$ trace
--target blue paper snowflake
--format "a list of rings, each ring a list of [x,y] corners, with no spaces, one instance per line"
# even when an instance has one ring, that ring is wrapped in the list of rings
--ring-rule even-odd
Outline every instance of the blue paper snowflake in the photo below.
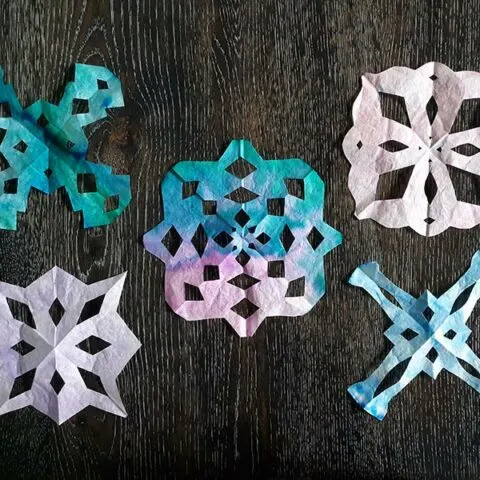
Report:
[[[348,390],[355,400],[369,413],[381,421],[386,414],[389,402],[411,381],[423,371],[435,379],[444,368],[459,377],[480,393],[480,374],[472,376],[471,370],[480,372],[480,360],[466,343],[471,331],[465,324],[480,296],[480,251],[474,255],[470,268],[448,291],[438,298],[426,291],[417,298],[410,295],[395,285],[381,273],[377,263],[368,263],[357,268],[351,276],[349,283],[364,288],[384,310],[393,323],[384,334],[392,342],[393,347],[379,367],[365,380],[351,386]],[[389,383],[387,376],[392,376],[400,370],[401,375],[398,381],[383,388],[385,383]],[[389,299],[382,290],[394,298]]]
[[[123,99],[120,82],[109,70],[103,67],[77,64],[75,70],[75,80],[67,85],[59,106],[40,100],[23,110],[12,86],[3,82],[3,71],[0,67],[0,103],[8,108],[10,116],[0,118],[0,229],[16,229],[18,212],[26,212],[29,193],[32,187],[50,195],[61,187],[65,188],[74,211],[82,211],[85,227],[99,226],[111,223],[125,208],[131,200],[129,175],[112,175],[112,167],[87,161],[88,141],[82,128],[107,116],[106,109],[123,106]]]

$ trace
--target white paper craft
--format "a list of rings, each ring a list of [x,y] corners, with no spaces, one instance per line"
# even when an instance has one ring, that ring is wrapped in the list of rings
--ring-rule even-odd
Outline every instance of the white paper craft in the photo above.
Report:
[[[25,288],[0,282],[0,415],[31,405],[60,424],[89,405],[125,417],[126,413],[116,385],[116,378],[129,360],[141,345],[117,312],[126,273],[89,285],[85,284],[58,267],[55,267]]]
[[[465,100],[480,98],[480,73],[466,71],[454,72],[443,64],[431,62],[415,70],[403,67],[393,67],[379,74],[365,74],[362,78],[362,88],[353,106],[353,127],[344,138],[343,149],[351,165],[349,177],[349,188],[356,202],[356,216],[360,219],[371,218],[388,228],[410,227],[420,234],[427,236],[437,235],[451,226],[464,229],[473,227],[480,223],[480,206],[458,200],[447,168],[453,167],[480,176],[480,127],[451,134],[452,127],[462,104]],[[412,166],[414,166],[402,198],[375,200],[379,175]],[[408,116],[410,127],[382,115],[380,93],[403,97]],[[433,198],[429,198],[424,185],[433,178],[435,185]]]

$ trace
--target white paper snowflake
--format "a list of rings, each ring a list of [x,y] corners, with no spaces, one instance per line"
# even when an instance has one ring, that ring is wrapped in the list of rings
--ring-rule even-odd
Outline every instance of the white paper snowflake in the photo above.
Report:
[[[90,405],[120,416],[127,416],[116,385],[116,377],[141,345],[117,312],[126,273],[89,285],[85,284],[58,267],[55,267],[25,288],[0,282],[0,415],[31,405],[60,424]]]

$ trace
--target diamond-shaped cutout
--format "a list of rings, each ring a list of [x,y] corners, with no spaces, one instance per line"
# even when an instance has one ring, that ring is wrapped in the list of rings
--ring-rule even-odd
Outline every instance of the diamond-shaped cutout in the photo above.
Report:
[[[15,378],[9,395],[10,399],[20,395],[30,390],[33,384],[36,372],[36,369],[33,369]]]
[[[11,348],[21,355],[24,356],[26,355],[35,349],[35,348],[24,340],[21,340],[20,342],[13,346]]]
[[[356,145],[359,150],[362,148],[363,144],[360,140]]]
[[[430,321],[434,314],[434,312],[428,305],[423,312],[423,315],[427,321]]]
[[[439,78],[434,74],[429,77],[429,78],[434,81]]]
[[[214,241],[219,245],[224,248],[228,245],[230,244],[233,239],[227,232],[223,231],[222,230],[215,238],[214,236]]]
[[[313,227],[309,234],[308,233],[307,239],[310,244],[311,245],[313,250],[316,250],[324,240],[324,236],[320,233],[316,227]]]
[[[56,298],[50,307],[49,312],[51,318],[56,327],[57,326],[58,326],[65,312],[65,310],[58,298]]]
[[[408,328],[401,333],[401,334],[405,339],[409,341],[418,336],[418,334],[413,330],[409,328]]]
[[[18,179],[14,178],[12,179],[6,180],[4,183],[4,193],[7,194],[16,194],[18,190]]]
[[[226,171],[231,174],[240,179],[242,179],[253,173],[257,168],[242,158],[239,158],[236,160],[226,168]]]
[[[7,303],[10,310],[11,314],[14,319],[23,323],[32,328],[36,328],[34,320],[33,315],[28,305],[22,302],[15,300],[11,298],[7,297]]]
[[[456,334],[456,332],[452,329],[451,329],[447,331],[444,336],[448,339],[453,340],[455,338]]]
[[[182,238],[173,225],[166,234],[162,240],[162,243],[166,248],[172,256],[175,256],[183,241]]]
[[[426,358],[432,362],[433,364],[438,357],[438,353],[437,351],[433,346],[433,349],[432,347],[428,353],[427,352]]]
[[[295,239],[295,238],[288,225],[285,225],[285,226],[280,236],[280,240],[286,252],[288,252],[292,245]]]
[[[247,274],[243,273],[229,280],[228,283],[229,283],[235,286],[244,290],[248,289],[254,285],[259,282],[259,280]]]
[[[249,261],[251,257],[248,254],[248,253],[243,250],[237,255],[236,260],[241,266],[245,267],[246,265]]]
[[[427,116],[428,116],[430,124],[434,124],[433,123],[438,112],[438,107],[437,102],[436,102],[434,97],[432,96],[426,105]]]
[[[42,128],[44,128],[47,126],[49,122],[46,116],[42,113],[38,118],[37,120],[37,124]]]
[[[428,225],[432,224],[435,220],[433,218],[429,217],[428,217],[424,219],[424,222],[428,224]]]
[[[99,376],[92,372],[79,367],[77,367],[78,370],[87,389],[91,390],[104,395],[108,395]]]
[[[246,203],[258,198],[257,194],[243,187],[240,187],[235,190],[229,194],[224,197],[228,199],[229,199],[237,203]]]
[[[94,316],[99,314],[104,301],[105,295],[100,296],[92,299],[86,302],[85,303],[80,314],[77,324],[82,322]]]
[[[435,180],[432,174],[433,173],[429,173],[425,182],[424,189],[425,194],[427,198],[429,204],[431,204],[438,190],[438,188]]]
[[[267,234],[264,232],[263,232],[258,236],[255,238],[263,245],[264,245],[270,241],[271,237]]]
[[[58,372],[59,371],[55,371],[51,379],[50,384],[57,395],[58,395],[63,388],[65,384],[65,382],[61,376]]]
[[[13,148],[22,153],[26,153],[24,152],[26,151],[28,146],[27,145],[23,140],[20,140]]]
[[[81,342],[76,345],[76,347],[83,351],[92,355],[95,355],[100,352],[112,345],[108,342],[94,335],[92,335],[87,338]]]
[[[470,157],[479,153],[480,149],[476,146],[470,143],[465,143],[467,144],[462,144],[450,149],[462,155]]]
[[[208,242],[208,237],[202,224],[199,224],[199,225],[194,235],[191,240],[192,245],[194,246],[200,258],[201,257],[202,257]]]
[[[250,301],[245,298],[231,308],[232,312],[233,311],[244,318],[247,319],[253,315],[259,308],[259,307],[254,304]]]
[[[247,224],[250,219],[249,215],[242,209],[235,215],[234,220],[242,227],[243,227]]]

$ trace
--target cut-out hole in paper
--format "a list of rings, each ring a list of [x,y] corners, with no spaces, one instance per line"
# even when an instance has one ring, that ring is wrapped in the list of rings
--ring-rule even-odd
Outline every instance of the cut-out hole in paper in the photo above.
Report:
[[[480,175],[474,175],[461,169],[448,165],[447,167],[454,191],[457,202],[458,201],[464,202],[475,205],[480,205]]]
[[[81,350],[92,355],[95,355],[100,352],[112,345],[107,341],[94,335],[92,335],[87,338],[75,346]]]
[[[267,200],[267,205],[268,213],[269,215],[278,216],[284,216],[285,208],[285,202],[284,198],[273,198]]]
[[[32,328],[35,328],[35,324],[33,316],[31,311],[29,307],[26,303],[18,301],[14,299],[7,297],[6,300],[12,316],[16,320],[22,322]]]
[[[198,187],[199,183],[198,181],[190,181],[188,182],[183,182],[182,187],[182,197],[183,199],[188,198],[196,194],[197,192]]]
[[[283,261],[279,260],[280,261],[269,261],[268,264],[268,276],[273,278],[284,277],[285,275],[285,266]]]
[[[229,283],[235,286],[244,290],[246,290],[261,281],[244,273],[241,274],[229,280],[228,283]]]
[[[88,370],[78,367],[78,370],[87,389],[94,391],[102,395],[109,396],[105,389],[100,376]]]
[[[65,382],[61,376],[58,372],[59,371],[55,371],[51,379],[50,384],[52,388],[57,395],[60,393],[63,388],[65,384]]]
[[[251,336],[267,316],[300,316],[308,312],[325,292],[323,256],[341,242],[341,235],[323,221],[324,185],[317,173],[300,159],[264,160],[247,140],[233,140],[219,161],[183,161],[177,164],[167,174],[161,185],[165,219],[143,237],[146,249],[165,262],[166,301],[175,312],[187,320],[225,318],[240,336]],[[161,242],[173,225],[183,241],[174,258]],[[183,290],[185,284],[198,286],[186,296]],[[197,195],[193,194],[198,185],[189,185],[192,179],[199,183]],[[206,208],[206,202],[214,202],[216,208]]]
[[[72,114],[76,115],[77,114],[81,114],[88,113],[89,111],[89,103],[87,99],[74,98],[72,101]]]
[[[203,301],[204,299],[198,286],[186,283],[184,284],[185,292],[185,300],[188,301]]]
[[[452,148],[452,152],[453,151],[460,154],[461,155],[469,157],[477,154],[480,153],[480,148],[470,143],[465,143]]]
[[[406,106],[404,97],[401,96],[383,92],[379,92],[379,97],[381,106],[381,110],[383,117],[391,119],[396,121],[406,126],[410,127],[410,122]]]
[[[204,268],[204,281],[214,281],[219,279],[220,278],[219,267],[216,265],[205,265]]]
[[[217,201],[205,200],[203,202],[203,214],[206,215],[216,215],[217,211]]]
[[[231,174],[240,179],[242,179],[248,176],[256,170],[255,166],[254,166],[243,158],[239,158],[236,160],[226,168],[226,171]]]
[[[286,297],[303,297],[305,294],[305,277],[301,277],[290,281],[287,288]]]
[[[101,310],[105,297],[105,295],[101,295],[88,301],[86,301],[79,316],[78,323],[80,323],[93,317],[99,314]]]
[[[305,198],[305,188],[303,179],[294,179],[286,178],[288,179],[284,179],[285,184],[288,192],[289,194],[298,198],[303,199]]]
[[[389,140],[379,145],[380,147],[389,152],[396,153],[394,152],[399,152],[409,148],[408,146],[398,141],[394,140]]]
[[[194,234],[191,240],[192,245],[194,246],[200,258],[203,254],[208,243],[208,237],[202,224],[200,224]]]
[[[174,226],[172,226],[161,241],[167,249],[172,256],[175,256],[182,243],[182,238],[177,231]]]
[[[35,347],[31,345],[27,342],[25,340],[21,340],[20,342],[13,346],[11,348],[21,355],[24,356],[26,355],[35,349]]]
[[[251,201],[257,198],[259,196],[258,195],[251,191],[243,187],[240,187],[237,189],[225,196],[225,198],[229,199],[237,203],[246,203]]]
[[[13,195],[17,193],[18,189],[18,180],[15,178],[7,180],[4,183],[4,194],[6,194]]]
[[[413,166],[411,166],[388,172],[379,176],[378,183],[375,195],[375,200],[384,200],[402,198],[404,194],[413,170]]]
[[[9,399],[12,399],[22,394],[31,390],[35,377],[36,373],[36,369],[32,369],[25,373],[20,375],[15,378],[10,390]]]

